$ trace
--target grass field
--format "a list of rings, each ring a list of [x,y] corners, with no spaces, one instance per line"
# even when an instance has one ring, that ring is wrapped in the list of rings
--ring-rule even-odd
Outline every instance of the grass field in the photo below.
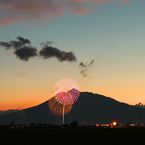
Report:
[[[76,145],[89,145],[93,144],[98,145],[145,145],[145,129],[144,127],[126,128],[92,128],[86,127],[84,128],[33,128],[13,129],[0,129],[0,145],[17,145],[15,144],[22,145],[50,145],[54,144],[61,145],[59,144]]]

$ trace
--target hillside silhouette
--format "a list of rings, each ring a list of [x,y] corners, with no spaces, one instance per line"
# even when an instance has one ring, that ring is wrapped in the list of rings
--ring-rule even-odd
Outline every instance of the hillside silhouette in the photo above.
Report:
[[[121,103],[109,97],[106,97],[102,95],[90,93],[88,92],[81,92],[78,100],[73,106],[71,110],[68,114],[65,115],[65,122],[69,124],[75,120],[80,124],[87,124],[87,125],[99,123],[111,123],[112,121],[116,121],[119,123],[129,123],[127,122],[134,123],[145,123],[145,109],[129,105],[125,103]],[[47,123],[55,125],[59,125],[62,124],[62,116],[58,116],[51,114],[48,105],[49,100],[37,106],[21,110],[19,110],[15,112],[3,115],[0,116],[0,125],[7,125],[11,122],[14,121],[15,124],[29,124],[33,122],[38,123],[41,121],[43,123]]]

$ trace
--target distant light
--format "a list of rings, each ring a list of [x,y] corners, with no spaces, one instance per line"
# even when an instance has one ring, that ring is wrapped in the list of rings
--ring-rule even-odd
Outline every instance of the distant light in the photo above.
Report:
[[[118,123],[114,121],[112,124],[114,125],[112,126],[116,126],[117,124]]]
[[[135,124],[129,124],[129,126],[135,126]]]
[[[108,127],[110,125],[108,124],[103,124],[100,126]]]

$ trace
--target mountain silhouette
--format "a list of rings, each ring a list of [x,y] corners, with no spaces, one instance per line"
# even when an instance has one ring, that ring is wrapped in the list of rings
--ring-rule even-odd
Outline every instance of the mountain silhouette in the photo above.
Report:
[[[109,97],[106,97],[102,95],[90,93],[88,92],[81,92],[78,100],[73,106],[71,110],[68,114],[65,115],[65,122],[69,124],[75,120],[76,121],[80,124],[87,124],[87,125],[99,123],[101,124],[104,123],[110,123],[113,121],[117,121],[117,123],[129,123],[127,122],[134,123],[145,123],[145,109],[129,105],[125,103],[121,103]],[[37,106],[21,110],[19,110],[15,112],[3,115],[0,116],[0,125],[7,125],[11,122],[14,121],[15,124],[29,124],[33,122],[38,123],[41,121],[43,123],[47,123],[55,125],[59,125],[62,124],[62,116],[56,116],[51,113],[48,104],[49,100]]]

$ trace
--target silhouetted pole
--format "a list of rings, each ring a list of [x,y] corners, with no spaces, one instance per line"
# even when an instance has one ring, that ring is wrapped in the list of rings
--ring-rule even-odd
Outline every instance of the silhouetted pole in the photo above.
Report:
[[[53,118],[51,118],[51,123],[53,126]]]
[[[64,123],[64,115],[65,105],[63,105],[63,125]]]

